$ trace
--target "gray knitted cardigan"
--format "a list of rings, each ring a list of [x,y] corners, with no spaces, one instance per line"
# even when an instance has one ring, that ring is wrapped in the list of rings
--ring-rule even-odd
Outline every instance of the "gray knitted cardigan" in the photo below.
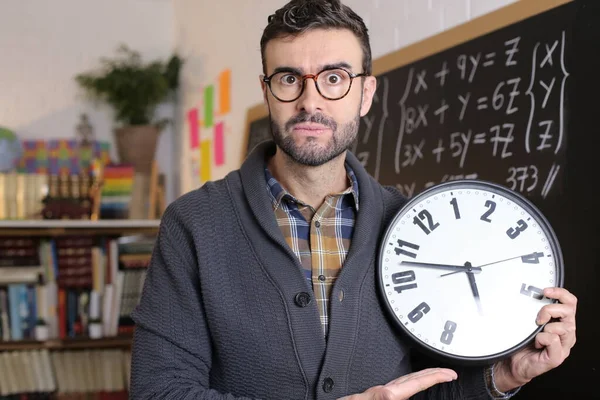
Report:
[[[379,240],[386,226],[406,200],[394,189],[383,187],[371,178],[352,154],[347,154],[347,161],[356,174],[359,182],[360,205],[351,246],[342,270],[331,292],[330,325],[327,340],[323,335],[317,308],[299,262],[285,241],[275,219],[264,179],[265,156],[274,152],[274,145],[269,142],[258,146],[238,170],[228,174],[224,179],[208,183],[170,203],[162,219],[159,234],[145,283],[141,302],[132,315],[137,325],[133,338],[130,399],[334,399],[384,383],[412,371],[411,355],[417,359],[422,356],[410,350],[410,345],[389,322],[380,303],[375,281],[375,265]],[[458,371],[458,381],[437,385],[417,397],[425,399],[488,399],[482,368]]]

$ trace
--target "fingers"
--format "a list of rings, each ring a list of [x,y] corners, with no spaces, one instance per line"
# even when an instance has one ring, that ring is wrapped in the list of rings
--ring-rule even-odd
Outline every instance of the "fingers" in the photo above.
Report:
[[[538,350],[543,348],[547,356],[546,363],[549,367],[549,369],[554,368],[561,364],[567,356],[564,353],[562,345],[560,339],[558,335],[546,332],[541,332],[536,335],[535,342],[535,346]]]
[[[552,287],[544,289],[544,295],[549,298],[556,299],[563,304],[569,305],[576,308],[577,302],[577,297],[564,288]]]
[[[408,380],[415,379],[420,377],[424,375],[428,375],[437,373],[441,373],[447,375],[451,380],[457,378],[456,372],[450,369],[444,368],[428,368],[419,371],[404,375],[389,382],[388,385],[391,384],[402,383]]]
[[[575,323],[575,319],[577,304],[577,298],[564,288],[546,288],[544,291],[544,295],[549,298],[556,299],[560,302],[552,304],[543,307],[538,314],[537,324],[542,325],[550,321],[551,318],[561,319],[561,321]]]
[[[385,396],[379,398],[389,400],[401,400],[410,398],[415,394],[435,385],[440,383],[449,382],[457,378],[456,372],[452,370],[443,368],[430,368],[403,376],[392,381],[382,387],[382,391],[385,392]]]
[[[561,323],[550,323],[545,326],[543,331],[549,333],[554,334],[560,337],[566,335],[568,332],[566,325]]]
[[[519,371],[518,376],[512,376],[518,380],[528,380],[560,365],[569,356],[570,352],[576,341],[576,324],[575,317],[577,305],[577,298],[567,290],[563,288],[545,288],[544,295],[549,298],[558,300],[558,302],[546,305],[540,309],[536,321],[540,325],[545,325],[543,331],[536,335],[534,345],[538,352],[522,351],[514,359],[519,365],[515,366],[515,371]]]
[[[577,298],[567,290],[563,288],[545,288],[544,295],[550,298],[559,300],[559,303],[550,304],[541,308],[536,321],[539,325],[547,324],[544,329],[544,332],[554,334],[558,336],[564,350],[568,353],[576,342],[576,322],[575,318],[577,303]],[[559,322],[555,322],[549,323],[552,318],[559,320]]]
[[[576,341],[576,328],[574,322],[554,322],[547,324],[544,328],[544,332],[554,334],[558,336],[564,349],[568,351],[575,345]]]
[[[564,320],[574,321],[574,317],[572,313],[572,309],[568,306],[561,304],[549,304],[541,308],[538,314],[536,321],[538,325],[542,325],[547,323],[553,318],[557,319]]]

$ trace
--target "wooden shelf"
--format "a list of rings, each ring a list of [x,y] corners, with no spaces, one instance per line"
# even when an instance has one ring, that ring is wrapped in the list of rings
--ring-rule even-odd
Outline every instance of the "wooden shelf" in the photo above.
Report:
[[[89,349],[128,348],[131,346],[132,336],[118,336],[116,337],[93,339],[88,338],[58,339],[53,339],[46,341],[39,341],[29,340],[0,342],[0,351],[33,350],[38,350],[42,349],[55,350]]]
[[[79,235],[92,234],[116,235],[139,234],[153,234],[157,232],[161,221],[157,219],[151,220],[132,220],[124,219],[122,220],[99,220],[95,221],[87,220],[0,220],[0,236],[51,236],[70,235],[75,234]]]

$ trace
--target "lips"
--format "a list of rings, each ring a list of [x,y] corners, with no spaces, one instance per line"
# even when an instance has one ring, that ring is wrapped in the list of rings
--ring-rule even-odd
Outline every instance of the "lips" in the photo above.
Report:
[[[293,130],[298,132],[313,133],[318,133],[330,130],[330,128],[326,126],[318,124],[311,124],[301,123],[301,124],[294,125]]]

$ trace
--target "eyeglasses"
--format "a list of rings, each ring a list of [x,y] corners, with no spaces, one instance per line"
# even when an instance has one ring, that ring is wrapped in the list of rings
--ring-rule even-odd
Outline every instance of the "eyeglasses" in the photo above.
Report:
[[[313,79],[319,94],[326,99],[331,100],[338,100],[343,98],[349,93],[354,78],[368,76],[368,73],[354,74],[342,68],[336,68],[332,69],[326,69],[315,75],[311,74],[302,75],[291,72],[277,72],[267,77],[263,77],[263,81],[269,86],[271,92],[276,99],[282,102],[292,102],[298,99],[304,91],[306,79]]]

